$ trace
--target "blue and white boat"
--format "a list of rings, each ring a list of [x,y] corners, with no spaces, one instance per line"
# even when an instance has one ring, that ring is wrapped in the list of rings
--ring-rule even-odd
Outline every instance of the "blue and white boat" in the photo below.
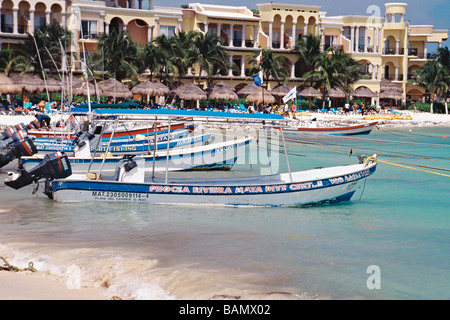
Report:
[[[114,154],[140,154],[155,150],[155,143],[149,143],[145,140],[140,141],[124,142],[111,142],[111,144],[107,144],[103,143],[99,146],[91,145],[90,150],[92,152],[103,153],[108,152]],[[211,139],[211,134],[204,134],[195,136],[182,138],[166,141],[160,141],[156,143],[156,150],[178,147],[197,143],[207,141]],[[35,141],[36,149],[41,152],[53,152],[58,151],[71,152],[75,151],[76,146],[70,143],[65,143],[45,142]]]
[[[127,202],[180,205],[263,206],[297,206],[326,203],[331,203],[350,200],[359,186],[364,180],[375,172],[377,165],[374,158],[363,164],[341,166],[272,175],[251,177],[198,179],[154,178],[150,180],[145,180],[139,164],[128,172],[125,168],[127,161],[119,168],[113,180],[91,180],[86,177],[82,178],[69,177],[65,179],[57,179],[50,182],[49,195],[58,202],[75,202],[98,201]]]
[[[152,172],[192,170],[230,170],[236,162],[240,149],[248,145],[253,139],[249,137],[231,141],[216,143],[212,143],[207,145],[185,148],[172,149],[168,152],[162,151],[149,155],[138,155],[133,159],[144,159],[146,173]],[[71,167],[74,174],[85,174],[88,172],[98,173],[104,175],[111,175],[115,173],[116,165],[124,158],[118,155],[114,156],[97,156],[93,157],[88,154],[75,152],[73,156],[68,156]],[[39,153],[33,156],[23,157],[19,160],[19,165],[27,171],[38,165],[43,161],[44,155]]]

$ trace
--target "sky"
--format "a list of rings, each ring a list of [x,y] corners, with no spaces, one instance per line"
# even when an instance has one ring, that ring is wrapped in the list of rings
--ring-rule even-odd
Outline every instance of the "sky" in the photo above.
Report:
[[[400,2],[408,4],[406,12],[405,21],[409,21],[414,25],[433,25],[435,29],[450,29],[450,0],[408,0],[404,1],[400,0],[387,0],[383,1],[375,0],[281,0],[272,2],[276,3],[293,4],[316,5],[321,6],[320,10],[327,12],[327,16],[344,15],[371,15],[372,12],[367,13],[368,6],[379,6],[381,10],[381,15],[384,15],[384,4],[391,2]],[[268,3],[272,1],[268,0],[205,0],[201,1],[175,0],[153,0],[153,6],[178,7],[183,4],[198,3],[234,6],[245,6],[251,9],[257,9],[257,3]],[[450,46],[450,40],[443,42],[443,46]],[[431,45],[432,50],[435,47]]]

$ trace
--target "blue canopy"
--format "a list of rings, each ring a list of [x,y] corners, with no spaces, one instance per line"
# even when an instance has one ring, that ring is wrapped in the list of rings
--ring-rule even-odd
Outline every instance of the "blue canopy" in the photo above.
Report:
[[[270,121],[277,120],[284,120],[283,115],[273,114],[251,113],[214,112],[214,111],[184,110],[158,109],[95,109],[95,103],[92,107],[92,112],[99,115],[110,116],[130,115],[153,116],[189,117],[200,117],[213,118],[234,119],[261,120],[266,120]],[[86,108],[74,108],[68,113],[76,113],[80,114],[89,112]]]

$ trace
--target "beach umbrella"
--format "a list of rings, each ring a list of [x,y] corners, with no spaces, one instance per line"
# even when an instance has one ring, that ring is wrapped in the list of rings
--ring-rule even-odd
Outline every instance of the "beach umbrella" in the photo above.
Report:
[[[403,89],[401,85],[395,83],[387,79],[382,79],[380,83],[380,92],[389,90],[393,90],[403,93]]]
[[[353,91],[351,95],[354,97],[363,98],[364,98],[364,104],[367,105],[366,102],[366,98],[370,98],[375,97],[378,95],[366,87],[360,87]]]
[[[46,83],[48,92],[60,92],[62,89],[62,85],[61,81],[58,80],[53,78],[48,78],[50,79],[46,79]]]
[[[391,90],[386,90],[382,92],[380,92],[380,98],[387,99],[393,99],[398,100],[403,98],[403,96],[401,93],[394,89],[389,89]]]
[[[274,96],[268,91],[262,87],[258,87],[253,91],[254,92],[246,97],[246,102],[249,102],[257,104],[262,103],[266,104],[267,103],[273,103],[276,101]]]
[[[216,88],[212,90],[211,94],[209,96],[210,99],[217,100],[221,100],[223,105],[224,100],[235,101],[239,99],[238,95],[231,89],[224,87],[216,87]]]
[[[116,97],[123,98],[131,98],[133,95],[129,88],[124,84],[120,81],[119,81],[114,78],[110,78],[110,79],[105,80],[98,83],[99,90],[104,93],[102,95],[110,97],[114,97],[114,100]]]
[[[19,87],[22,92],[25,92],[37,94],[44,92],[46,88],[45,89],[45,84],[43,80],[36,76],[32,75],[22,74],[24,75],[19,75],[11,76],[10,78],[17,87],[18,89]]]
[[[332,87],[328,92],[328,96],[331,98],[339,99],[340,98],[346,98],[346,94],[341,88],[337,87]],[[334,100],[335,102],[337,101],[335,100]]]
[[[375,97],[378,95],[366,87],[360,87],[353,91],[351,95],[354,97],[365,98],[370,98]]]
[[[2,73],[0,73],[0,94],[7,93],[13,94],[17,94],[22,93],[22,88],[17,86],[11,79],[4,74]]]
[[[270,93],[274,96],[278,98],[278,102],[281,107],[282,103],[282,98],[288,94],[292,89],[292,88],[285,84],[281,84],[283,85],[279,85],[270,91]]]
[[[72,89],[73,95],[83,96],[87,96],[89,90],[89,95],[92,96],[100,96],[102,95],[102,91],[100,90],[98,86],[94,86],[94,85],[90,83],[86,83],[85,81],[76,82],[78,83],[73,84]]]
[[[153,96],[163,96],[170,93],[170,89],[166,86],[160,82],[155,80],[150,82],[150,80],[141,83],[132,88],[131,91],[133,94],[137,94]]]
[[[292,88],[285,84],[281,84],[283,85],[280,85],[271,90],[270,93],[275,96],[282,97],[283,97],[287,94],[292,90]]]
[[[312,87],[309,87],[301,91],[301,95],[307,97],[309,97],[309,109],[311,109],[311,100],[314,96],[314,98],[321,97],[322,95],[318,90]]]
[[[346,96],[345,92],[340,88],[338,87],[333,87],[335,88],[331,88],[328,93],[328,96],[332,98],[345,98]]]
[[[238,96],[246,96],[251,94],[257,89],[261,89],[253,82],[252,82],[237,92]]]
[[[222,88],[227,89],[234,92],[236,91],[235,87],[229,84],[224,81],[220,81],[216,83],[214,83],[211,87],[207,88],[212,90],[216,88]]]
[[[178,87],[172,91],[177,97],[183,100],[203,100],[207,99],[207,94],[200,88],[192,83],[188,83],[190,84],[183,84]]]

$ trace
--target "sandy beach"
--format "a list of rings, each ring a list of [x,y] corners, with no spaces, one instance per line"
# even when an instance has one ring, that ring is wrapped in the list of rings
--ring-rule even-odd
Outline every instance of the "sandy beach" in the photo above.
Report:
[[[88,289],[84,288],[78,289],[70,289],[63,283],[59,281],[44,277],[38,273],[22,272],[0,271],[0,300],[102,300],[109,299],[102,294],[100,289]]]

